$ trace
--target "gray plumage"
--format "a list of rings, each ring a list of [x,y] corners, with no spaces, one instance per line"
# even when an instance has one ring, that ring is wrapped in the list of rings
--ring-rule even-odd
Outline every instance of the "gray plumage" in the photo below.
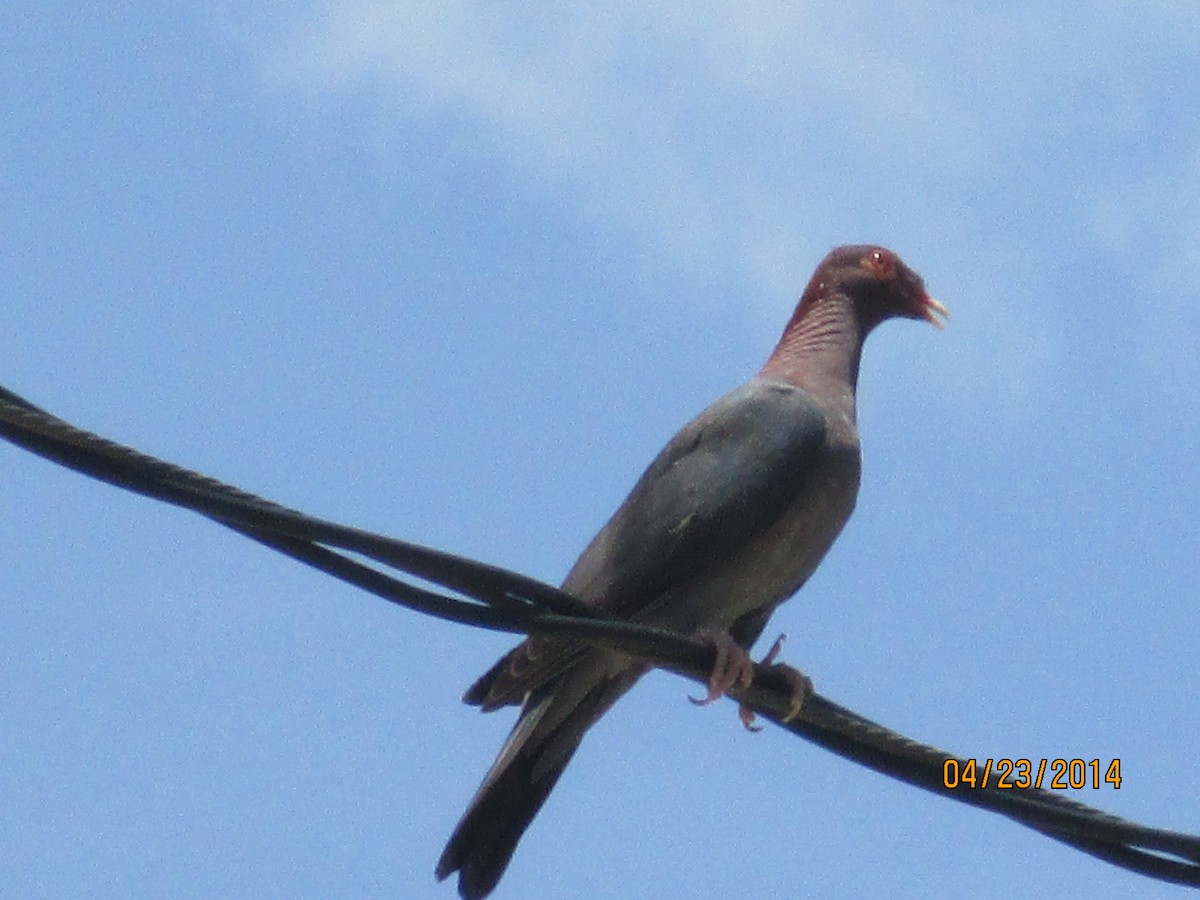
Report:
[[[756,640],[776,606],[800,588],[823,558],[854,508],[861,466],[853,398],[862,341],[876,323],[894,315],[935,320],[945,309],[926,294],[921,280],[887,249],[862,246],[835,249],[817,269],[777,347],[759,375],[714,403],[676,434],[647,469],[622,505],[586,548],[561,586],[565,591],[618,617],[691,635],[699,629],[727,632],[747,650]],[[488,895],[499,880],[519,839],[557,781],[587,731],[648,668],[625,654],[552,637],[531,637],[504,657],[468,690],[463,699],[487,711],[520,703],[518,721],[446,846],[435,872],[440,880],[459,870],[459,893],[470,900]]]

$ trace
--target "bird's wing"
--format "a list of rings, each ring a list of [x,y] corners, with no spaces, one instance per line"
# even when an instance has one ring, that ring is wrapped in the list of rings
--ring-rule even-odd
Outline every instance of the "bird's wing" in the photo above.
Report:
[[[789,383],[757,378],[718,400],[680,431],[649,466],[625,501],[580,557],[562,585],[564,590],[621,618],[636,620],[670,593],[687,585],[743,548],[784,513],[804,487],[825,444],[826,426],[824,413],[811,395]],[[465,700],[490,708],[519,702],[526,693],[564,670],[582,652],[579,643],[536,636],[514,649],[468,691]]]

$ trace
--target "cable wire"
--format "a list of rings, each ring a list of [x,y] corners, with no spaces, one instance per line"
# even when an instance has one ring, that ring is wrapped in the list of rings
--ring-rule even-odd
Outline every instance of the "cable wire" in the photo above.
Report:
[[[396,604],[450,621],[511,633],[550,634],[615,647],[706,685],[716,655],[713,646],[674,633],[614,620],[552,586],[518,573],[427,547],[316,518],[76,428],[0,386],[0,436],[44,458],[116,486],[199,513],[270,548]],[[731,697],[777,725],[824,748],[888,776],[950,799],[992,811],[1107,862],[1162,881],[1200,887],[1200,836],[1146,827],[1039,787],[947,788],[943,768],[950,759],[963,766],[967,760],[901,735],[813,692],[797,715],[786,722],[792,705],[792,683],[769,666],[756,665],[752,686],[730,690]],[[386,573],[379,566],[392,568],[440,591]]]

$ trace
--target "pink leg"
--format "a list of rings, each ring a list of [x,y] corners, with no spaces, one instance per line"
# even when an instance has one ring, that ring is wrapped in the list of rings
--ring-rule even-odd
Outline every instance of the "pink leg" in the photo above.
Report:
[[[707,695],[703,698],[688,697],[696,705],[707,705],[722,697],[735,686],[743,688],[749,687],[753,680],[754,667],[747,651],[734,641],[728,633],[703,630],[696,633],[696,638],[712,643],[716,651],[716,659],[709,679]],[[785,678],[791,688],[789,710],[782,720],[785,723],[792,721],[799,713],[813,690],[811,679],[798,670],[786,664],[776,662],[786,636],[781,633],[760,663]],[[747,730],[759,732],[762,727],[755,725],[755,713],[747,706],[739,705],[739,719]]]
[[[781,721],[787,723],[794,720],[813,691],[812,679],[790,665],[775,662],[782,648],[786,635],[781,633],[761,662],[762,666],[767,666],[785,678],[790,687],[790,700],[788,712]],[[762,728],[753,725],[754,713],[743,705],[738,713],[748,730],[756,731]]]
[[[719,632],[702,629],[695,634],[698,639],[712,643],[716,651],[716,659],[708,684],[708,694],[703,698],[688,697],[696,705],[707,705],[722,697],[735,685],[744,688],[751,684],[753,677],[753,664],[747,652],[726,632]]]

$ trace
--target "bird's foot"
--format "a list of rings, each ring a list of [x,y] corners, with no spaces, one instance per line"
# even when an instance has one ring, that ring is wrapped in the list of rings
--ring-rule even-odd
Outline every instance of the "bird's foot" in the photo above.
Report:
[[[707,705],[724,696],[734,687],[746,688],[751,685],[754,675],[754,664],[747,651],[727,633],[703,629],[694,634],[696,638],[712,644],[716,652],[716,659],[709,679],[707,695],[702,698],[688,697],[695,705]],[[785,724],[795,719],[813,692],[812,679],[790,665],[776,662],[786,636],[781,634],[775,641],[760,664],[785,679],[790,686],[790,699],[788,711],[782,719]],[[755,722],[755,712],[743,703],[739,708],[739,719],[747,730],[754,732],[762,730]]]
[[[727,632],[701,629],[694,635],[697,639],[713,645],[716,652],[716,659],[708,683],[708,694],[703,698],[688,697],[695,705],[707,705],[722,697],[734,686],[745,688],[749,686],[753,679],[753,663],[746,650],[733,639]]]
[[[788,711],[781,721],[786,724],[795,719],[813,692],[812,679],[790,665],[775,662],[782,648],[786,635],[780,634],[760,663],[781,676],[788,682],[790,689],[790,701]],[[753,732],[762,731],[761,726],[755,725],[755,712],[742,704],[739,708],[739,718],[746,729]]]

